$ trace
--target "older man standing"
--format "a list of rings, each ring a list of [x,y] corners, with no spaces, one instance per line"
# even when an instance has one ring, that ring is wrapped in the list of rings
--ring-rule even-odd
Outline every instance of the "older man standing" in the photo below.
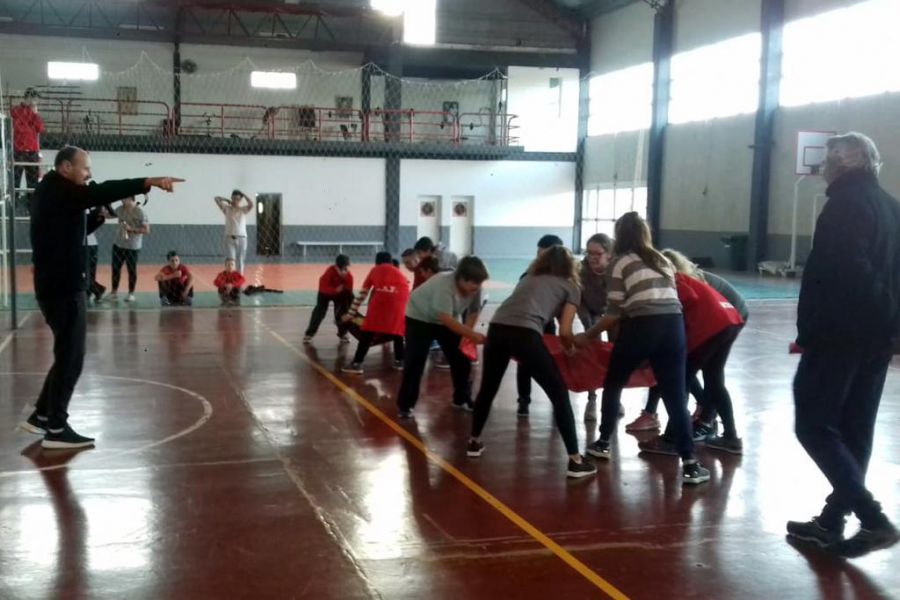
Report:
[[[123,198],[147,192],[152,186],[172,192],[174,183],[184,180],[166,177],[130,179],[97,183],[91,182],[91,166],[88,152],[69,145],[58,152],[55,159],[55,169],[46,175],[37,186],[31,204],[31,237],[33,256],[35,293],[41,311],[52,331],[54,340],[54,362],[46,378],[34,411],[22,426],[27,431],[44,436],[42,447],[52,449],[82,448],[93,445],[94,439],[79,435],[69,426],[67,408],[82,370],[86,348],[86,292],[88,285],[87,233],[86,210],[105,205]]]
[[[827,186],[828,200],[817,222],[814,243],[804,271],[798,308],[798,344],[804,351],[795,377],[794,388],[797,438],[833,488],[820,515],[807,522],[787,522],[788,536],[834,550],[845,557],[857,556],[896,544],[900,536],[865,485],[879,404],[894,344],[900,336],[900,204],[880,187],[877,177],[882,161],[872,140],[862,134],[850,133],[829,139],[823,173]],[[843,537],[845,519],[852,511],[861,522],[861,530],[848,540]]]

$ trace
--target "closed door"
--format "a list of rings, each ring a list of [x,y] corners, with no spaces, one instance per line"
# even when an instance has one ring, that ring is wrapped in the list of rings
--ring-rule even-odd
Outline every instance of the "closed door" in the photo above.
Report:
[[[257,221],[257,235],[256,248],[258,256],[279,256],[282,252],[281,201],[283,196],[279,193],[258,194],[256,201]]]
[[[440,239],[440,220],[441,196],[429,195],[420,195],[418,198],[418,206],[419,210],[417,222],[417,238],[430,237],[436,244]]]
[[[473,231],[473,212],[474,196],[453,196],[451,203],[451,211],[450,240],[449,249],[459,256],[471,255],[473,249],[472,245]]]

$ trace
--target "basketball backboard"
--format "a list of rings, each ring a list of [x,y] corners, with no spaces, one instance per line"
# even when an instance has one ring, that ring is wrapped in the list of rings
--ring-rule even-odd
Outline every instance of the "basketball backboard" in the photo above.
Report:
[[[797,135],[796,164],[796,175],[806,175],[817,174],[825,160],[827,140],[837,134],[831,131],[818,131],[800,130]]]

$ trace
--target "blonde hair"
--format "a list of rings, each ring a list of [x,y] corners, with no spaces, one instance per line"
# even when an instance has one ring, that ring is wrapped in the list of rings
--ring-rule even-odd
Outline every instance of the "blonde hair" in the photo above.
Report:
[[[529,267],[528,272],[529,275],[550,275],[567,280],[580,288],[580,274],[574,258],[570,251],[563,246],[557,245],[547,249],[536,258]]]
[[[701,281],[706,281],[701,269],[686,256],[677,250],[671,249],[665,249],[660,252],[664,256],[671,262],[677,272],[681,273]]]
[[[649,227],[637,212],[632,211],[623,215],[616,221],[615,228],[614,255],[619,256],[631,253],[635,254],[650,268],[670,281],[674,279],[673,268],[669,260],[653,247],[651,233]]]

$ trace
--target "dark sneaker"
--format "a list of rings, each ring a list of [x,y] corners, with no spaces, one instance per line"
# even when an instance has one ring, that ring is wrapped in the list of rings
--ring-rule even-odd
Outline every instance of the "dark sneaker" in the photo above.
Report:
[[[404,362],[399,360],[394,360],[392,366],[394,370],[402,371],[404,368]]]
[[[529,402],[520,400],[518,402],[518,406],[516,414],[520,418],[527,418],[529,415]]]
[[[567,477],[572,478],[578,478],[587,477],[596,474],[597,469],[593,462],[588,460],[582,456],[580,462],[576,462],[571,459],[568,460],[567,471]]]
[[[339,336],[339,344],[342,345],[349,344],[350,340],[348,336],[344,335],[345,336]]]
[[[308,335],[305,335],[302,340],[302,343],[305,345],[311,344],[313,339],[313,337]]]
[[[886,522],[882,525],[872,529],[862,528],[853,536],[836,544],[835,549],[839,555],[849,558],[859,557],[874,551],[888,548],[900,542],[900,533],[890,522]]]
[[[40,418],[35,410],[20,426],[21,429],[26,432],[38,435],[44,435],[47,433],[46,429],[47,421],[47,417]]]
[[[788,521],[787,526],[787,533],[789,537],[806,542],[813,543],[821,547],[829,547],[843,541],[843,529],[828,529],[822,526],[818,520],[818,516],[814,518],[806,522]]]
[[[682,480],[684,484],[697,484],[705,482],[710,479],[710,472],[698,462],[683,464]]]
[[[480,457],[484,451],[484,445],[482,442],[474,440],[469,440],[466,451],[467,456],[472,457]]]
[[[693,441],[696,443],[705,443],[710,438],[715,436],[716,431],[715,424],[711,425],[700,422],[697,422],[694,427],[693,432]]]
[[[726,438],[722,436],[718,436],[707,439],[706,446],[708,449],[726,452],[737,455],[741,455],[743,450],[741,438]]]
[[[360,363],[352,363],[349,365],[341,368],[341,372],[349,374],[362,374],[364,372]]]
[[[587,447],[586,452],[589,455],[593,457],[607,460],[611,459],[611,447],[609,441],[603,441],[598,439]]]
[[[84,448],[89,447],[94,445],[95,439],[79,435],[67,425],[63,429],[55,432],[48,429],[41,444],[44,449],[63,449]]]
[[[639,442],[638,446],[640,451],[648,453],[675,456],[679,456],[680,455],[674,444],[672,443],[662,436],[656,436],[650,440],[643,442]]]
[[[452,406],[456,409],[468,412],[472,412],[474,407],[472,401],[467,400],[461,403],[458,403],[455,401],[452,402]]]
[[[403,419],[412,419],[413,417],[413,410],[411,409],[399,409],[398,412],[398,418]]]

